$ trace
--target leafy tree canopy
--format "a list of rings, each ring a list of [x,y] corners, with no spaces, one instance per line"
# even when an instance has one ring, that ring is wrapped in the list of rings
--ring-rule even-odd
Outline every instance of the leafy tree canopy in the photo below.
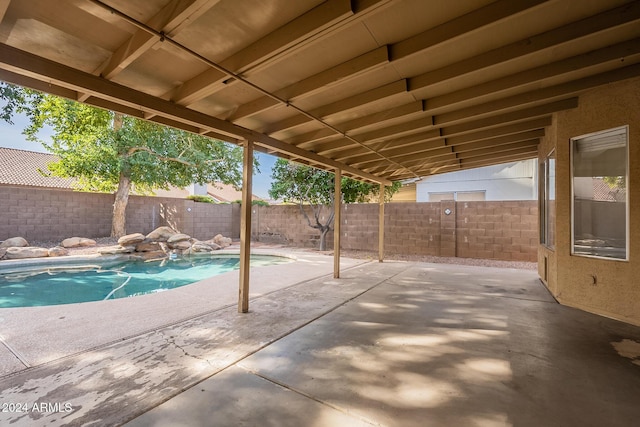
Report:
[[[273,181],[269,193],[270,197],[290,202],[314,205],[333,205],[334,173],[302,165],[293,163],[283,159],[279,159],[275,162],[272,172]],[[363,203],[373,200],[377,201],[380,186],[359,181],[346,177],[342,177],[341,186],[343,203]],[[401,182],[394,182],[392,186],[385,186],[385,200],[389,201],[393,195],[401,188]]]
[[[242,181],[242,148],[209,138],[104,110],[69,100],[5,84],[0,84],[0,98],[5,102],[0,108],[0,118],[10,122],[13,114],[17,112],[24,113],[30,118],[30,124],[24,132],[29,140],[41,142],[48,150],[59,157],[61,161],[50,164],[49,169],[57,176],[78,178],[77,189],[88,191],[116,192],[112,235],[119,236],[125,233],[124,220],[127,202],[130,189],[138,193],[148,193],[156,189],[167,189],[170,185],[184,187],[195,182],[201,184],[218,181],[240,188]],[[46,125],[53,130],[52,143],[38,141],[38,132]]]
[[[30,113],[31,125],[24,131],[29,140],[38,141],[37,133],[46,125],[53,128],[52,143],[40,142],[62,160],[49,166],[54,174],[63,177],[75,177],[79,179],[78,188],[84,190],[111,192],[116,191],[122,171],[130,178],[136,192],[145,193],[172,185],[183,187],[195,182],[202,184],[218,180],[239,187],[242,179],[241,173],[242,149],[219,141],[123,115],[120,126],[114,127],[115,114],[111,112],[54,96],[45,96],[40,98]]]
[[[334,204],[334,174],[330,172],[313,168],[308,166],[293,163],[278,158],[272,170],[272,176],[273,180],[269,192],[270,197],[277,199],[282,199],[286,202],[293,202],[298,204],[301,212],[309,226],[320,231],[319,250],[326,250],[326,235],[331,229],[334,217],[334,210],[329,208]],[[379,192],[379,185],[364,183],[344,176],[341,181],[342,200],[346,203],[367,202],[373,198],[377,199]],[[393,194],[399,190],[401,183],[396,181],[392,186],[385,187],[385,200],[389,201]],[[330,210],[323,215],[323,210]],[[307,211],[311,211],[312,219]]]

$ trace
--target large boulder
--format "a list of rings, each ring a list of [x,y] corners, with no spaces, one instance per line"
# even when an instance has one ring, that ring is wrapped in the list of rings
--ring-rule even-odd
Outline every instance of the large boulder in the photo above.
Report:
[[[148,234],[147,234],[146,238],[150,240],[166,242],[168,238],[178,233],[170,227],[166,226],[162,226],[157,228]]]
[[[69,254],[69,252],[66,248],[59,246],[55,246],[57,247],[50,248],[48,251],[48,256],[51,257],[65,256]]]
[[[88,247],[96,245],[96,241],[91,239],[79,237],[73,237],[65,239],[61,242],[61,246],[65,248]]]
[[[115,246],[110,246],[101,248],[97,250],[97,252],[103,255],[107,255],[124,254],[131,253],[135,251],[135,246],[127,246],[113,245]]]
[[[7,239],[1,243],[0,242],[0,247],[6,248],[11,247],[28,247],[29,245],[26,239],[25,239],[21,237],[14,237]]]
[[[188,235],[183,233],[179,233],[172,236],[171,236],[167,239],[167,243],[169,244],[173,244],[178,242],[190,240],[191,236]]]
[[[146,241],[143,241],[135,245],[135,251],[138,252],[149,252],[162,251],[162,248],[159,242],[154,242],[147,239],[144,240]]]
[[[191,243],[187,240],[183,240],[178,242],[168,244],[169,248],[183,251],[191,248]]]
[[[223,235],[219,234],[212,239],[214,243],[224,248],[229,246],[233,243],[231,238],[224,237]]]
[[[30,247],[11,247],[7,248],[5,256],[6,259],[17,259],[32,258],[49,257],[49,250],[46,248],[34,247]]]
[[[208,240],[206,241],[197,242],[199,243],[208,245],[212,250],[219,250],[223,248],[212,240]]]
[[[191,248],[191,252],[196,253],[202,253],[211,252],[217,249],[215,249],[210,245],[205,242],[196,242],[192,244]],[[220,248],[218,245],[218,249]]]
[[[127,246],[136,245],[139,243],[143,242],[145,240],[146,236],[140,233],[132,233],[134,234],[130,234],[120,237],[118,240],[118,244],[122,246]]]
[[[6,248],[0,248],[0,259],[3,259],[4,255],[6,254],[7,250]]]

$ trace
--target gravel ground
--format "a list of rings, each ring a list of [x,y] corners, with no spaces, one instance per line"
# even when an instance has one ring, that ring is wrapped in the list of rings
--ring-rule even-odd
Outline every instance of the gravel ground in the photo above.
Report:
[[[401,255],[385,254],[385,259],[390,260],[450,264],[504,268],[531,270],[537,270],[537,263],[531,262],[494,260],[488,259],[459,258],[455,257],[442,257],[419,255]],[[83,255],[96,253],[97,248],[117,244],[117,239],[109,237],[95,238],[97,245],[92,247],[70,248],[69,255]],[[365,259],[377,259],[377,252],[369,251],[341,250],[341,255],[348,258]],[[60,241],[30,241],[30,246],[35,246],[49,248],[59,245]],[[271,246],[281,248],[283,245],[272,245],[256,242],[251,245],[262,248]],[[333,251],[326,251],[325,255],[332,255]],[[311,249],[301,249],[311,251]]]

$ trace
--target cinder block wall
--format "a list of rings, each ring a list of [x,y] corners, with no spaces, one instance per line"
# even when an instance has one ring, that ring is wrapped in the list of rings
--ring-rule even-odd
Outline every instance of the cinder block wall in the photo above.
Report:
[[[29,240],[49,240],[54,241],[73,236],[96,238],[110,235],[114,196],[110,194],[100,194],[51,189],[24,187],[0,187],[0,201],[2,212],[0,223],[0,241],[10,237],[21,236]],[[130,196],[127,210],[127,233],[140,232],[145,234],[159,226],[169,225],[180,231],[202,240],[213,238],[218,233],[228,237],[237,238],[233,228],[233,205],[220,205],[200,203],[184,199],[153,197]]]
[[[392,254],[425,255],[531,261],[537,261],[537,201],[473,202],[444,201],[433,203],[391,203],[385,205],[385,253]],[[21,187],[0,187],[0,197],[3,215],[0,221],[0,240],[20,235],[28,240],[61,240],[70,236],[102,237],[110,235],[113,195]],[[232,238],[239,238],[240,205],[222,205],[199,203],[184,199],[131,196],[127,210],[127,232],[147,233],[159,226],[168,225],[180,231],[202,240],[210,239],[219,233]],[[252,206],[252,238],[257,241],[284,244],[307,248],[318,248],[320,232],[311,228],[297,206]],[[345,249],[378,251],[378,204],[373,204],[344,205],[341,216],[341,246]],[[326,236],[329,250],[333,245],[333,230]],[[326,208],[321,215],[323,222],[330,213]],[[308,210],[309,218],[314,221],[313,214]]]
[[[391,203],[385,205],[385,253],[392,254],[423,255],[526,261],[535,262],[537,258],[538,232],[537,201],[463,202],[444,201],[433,203]],[[301,247],[318,248],[319,232],[310,228],[297,206],[253,207],[252,236],[254,240],[271,243],[282,243]],[[342,211],[341,244],[342,249],[378,251],[378,204],[356,204],[344,206]],[[327,236],[328,250],[333,246],[333,231]]]

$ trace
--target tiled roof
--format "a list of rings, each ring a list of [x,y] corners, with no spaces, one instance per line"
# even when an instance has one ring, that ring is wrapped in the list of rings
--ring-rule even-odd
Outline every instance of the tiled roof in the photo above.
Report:
[[[209,184],[207,186],[207,193],[217,201],[220,202],[233,202],[242,199],[242,191],[238,191],[231,185],[215,182],[217,183]],[[252,200],[263,200],[254,194],[252,194]]]
[[[72,189],[74,179],[54,177],[48,169],[47,165],[58,160],[58,158],[52,154],[0,147],[0,185],[17,185],[56,188]]]

